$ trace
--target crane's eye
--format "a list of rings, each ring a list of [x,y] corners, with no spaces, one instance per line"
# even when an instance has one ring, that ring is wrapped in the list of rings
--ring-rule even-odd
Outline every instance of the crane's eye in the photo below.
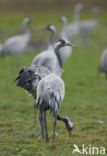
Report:
[[[47,30],[50,30],[51,25],[50,23],[47,27]]]
[[[65,41],[62,39],[58,40],[62,43],[60,44],[65,44]]]

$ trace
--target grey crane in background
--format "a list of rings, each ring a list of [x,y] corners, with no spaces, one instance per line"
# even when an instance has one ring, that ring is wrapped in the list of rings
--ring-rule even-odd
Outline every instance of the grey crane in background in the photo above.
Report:
[[[67,39],[71,40],[75,38],[74,37],[78,35],[80,32],[79,26],[80,20],[80,13],[83,8],[83,5],[81,3],[77,3],[75,7],[74,8],[74,14],[73,21],[69,23],[67,21],[69,20],[65,19],[67,20],[64,19],[63,21],[64,23],[63,31],[62,29],[63,34],[66,34]]]
[[[26,51],[28,45],[31,39],[31,31],[29,29],[29,24],[31,23],[31,19],[29,18],[25,18],[23,22],[24,32],[24,33],[19,35],[13,36],[7,39],[3,44],[2,50],[1,53],[2,55],[13,54],[20,54]]]
[[[99,7],[95,6],[97,7],[93,7],[92,9],[94,16],[94,18],[90,20],[81,20],[80,23],[80,33],[83,44],[86,43],[93,43],[91,39],[90,40],[90,35],[94,29],[95,30],[99,25],[99,11],[100,13]]]
[[[100,61],[98,68],[98,72],[103,72],[105,75],[107,80],[107,48],[105,49],[104,50],[101,56]]]
[[[68,46],[64,46],[66,47],[63,47],[59,50],[60,54],[63,64],[65,63],[67,59],[71,56],[72,52],[72,47]],[[62,23],[62,28],[60,34],[60,38],[65,40],[66,42],[70,42],[70,41],[67,36],[65,30],[64,32],[64,28],[67,23],[67,17],[66,16],[62,16],[61,15],[60,20]]]
[[[55,53],[53,41],[55,37],[56,31],[56,29],[54,25],[49,25],[47,28],[47,30],[51,31],[50,43],[49,44],[48,49],[44,51],[39,54],[33,59],[32,64],[43,66],[47,67],[48,68],[50,72],[55,72],[55,70],[57,74],[61,76],[62,72],[62,70],[60,68],[59,63],[57,57]]]

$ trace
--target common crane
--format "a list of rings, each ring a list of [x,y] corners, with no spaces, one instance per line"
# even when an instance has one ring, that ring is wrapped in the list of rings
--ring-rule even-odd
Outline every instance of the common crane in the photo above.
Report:
[[[68,58],[69,58],[72,53],[72,47],[68,46],[66,46],[64,47],[59,50],[60,54],[63,64],[65,63]],[[67,37],[66,32],[64,30],[65,25],[67,24],[67,20],[66,16],[61,16],[60,18],[60,22],[61,21],[63,25],[60,33],[60,38],[65,40],[66,42],[70,42],[68,38]]]
[[[25,18],[23,22],[24,32],[23,34],[18,35],[8,38],[3,44],[2,52],[1,53],[2,55],[11,54],[20,54],[25,51],[27,47],[29,42],[30,42],[31,38],[31,31],[29,30],[29,26],[31,19],[29,18]]]
[[[58,76],[54,72],[52,73],[48,73],[50,72],[46,69],[48,68],[32,65],[26,67],[19,72],[19,76],[16,78],[17,84],[18,86],[23,88],[25,89],[32,94],[37,103],[37,108],[39,109],[40,113],[40,121],[42,136],[47,142],[48,140],[48,136],[46,120],[46,111],[49,110],[53,113],[55,120],[53,124],[53,140],[54,142],[56,124],[56,120],[59,120],[64,122],[69,133],[70,135],[73,128],[73,124],[70,120],[69,118],[65,117],[60,115],[59,111],[59,107],[61,102],[63,99],[65,94],[65,90],[64,81]],[[60,48],[66,46],[72,46],[63,40],[60,40],[56,45],[55,52],[57,56],[60,63],[60,67],[62,68],[62,64],[59,51]]]
[[[90,39],[90,35],[94,29],[95,30],[99,25],[99,20],[98,22],[99,14],[99,8],[97,7],[93,7],[92,12],[93,10],[94,18],[90,20],[84,20],[82,21],[81,19],[80,24],[80,33],[82,40],[83,43],[92,43],[92,40]]]
[[[73,124],[70,120],[69,118],[65,117],[60,115],[59,111],[60,103],[64,100],[65,90],[64,82],[59,76],[58,77],[54,71],[53,73],[51,73],[42,79],[40,81],[37,87],[37,108],[39,109],[40,113],[40,121],[42,136],[42,138],[48,141],[48,136],[46,120],[46,111],[50,110],[50,112],[52,112],[54,117],[53,130],[53,140],[54,142],[55,135],[56,121],[59,120],[64,122],[69,133],[70,135],[72,128],[73,130]],[[59,52],[59,49],[65,46],[71,46],[71,45],[67,43],[63,40],[60,40],[57,44],[55,50],[55,52],[59,61],[60,66],[62,69],[62,63]]]
[[[65,34],[66,34],[67,39],[71,40],[80,33],[79,25],[80,21],[80,13],[83,8],[83,5],[80,3],[76,4],[76,6],[74,8],[74,17],[72,22],[70,23],[66,22],[69,20],[65,19],[67,20],[64,19],[64,21],[63,19],[64,25],[62,32]]]
[[[52,72],[56,71],[58,75],[61,75],[62,74],[62,70],[60,68],[59,63],[57,57],[55,53],[53,42],[56,32],[55,26],[54,25],[50,25],[47,27],[48,28],[46,29],[51,31],[50,43],[47,50],[44,51],[39,54],[33,59],[32,64],[40,65],[41,67],[41,65],[44,66],[48,68],[50,72]]]

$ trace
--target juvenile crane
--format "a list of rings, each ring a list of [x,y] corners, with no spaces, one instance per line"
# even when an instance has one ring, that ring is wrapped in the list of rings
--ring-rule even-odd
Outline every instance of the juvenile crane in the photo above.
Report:
[[[42,136],[42,138],[48,141],[48,136],[46,120],[46,111],[50,110],[50,112],[52,112],[54,117],[53,130],[53,140],[54,142],[55,135],[56,121],[59,120],[64,122],[69,133],[70,135],[72,128],[73,130],[73,124],[70,120],[69,118],[65,117],[60,115],[59,110],[60,104],[63,100],[65,93],[65,89],[64,82],[59,76],[58,77],[54,71],[53,73],[51,73],[42,79],[40,81],[37,87],[37,108],[39,109],[40,113],[40,121]],[[71,46],[71,45],[67,43],[63,40],[61,40],[56,44],[55,51],[56,55],[59,62],[60,68],[62,68],[62,63],[59,51],[59,49],[65,46]]]

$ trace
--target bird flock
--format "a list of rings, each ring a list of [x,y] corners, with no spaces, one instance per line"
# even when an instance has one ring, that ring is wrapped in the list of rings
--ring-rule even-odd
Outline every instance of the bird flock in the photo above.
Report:
[[[74,7],[73,13],[74,13],[72,22],[68,22],[67,16],[61,16],[59,19],[62,25],[62,27],[57,40],[57,31],[55,25],[50,24],[44,29],[50,32],[50,36],[49,41],[46,47],[42,50],[40,50],[40,53],[35,56],[30,64],[31,65],[27,65],[21,69],[16,79],[17,86],[22,88],[26,90],[31,94],[35,101],[35,105],[34,109],[38,109],[42,138],[48,143],[49,139],[47,124],[46,113],[48,110],[52,114],[54,118],[53,125],[53,131],[52,140],[54,141],[55,137],[55,133],[57,120],[62,121],[65,125],[69,135],[71,136],[71,133],[74,126],[72,121],[68,117],[60,115],[60,105],[64,98],[65,94],[65,84],[62,77],[64,70],[64,65],[68,59],[71,55],[73,50],[72,50],[75,45],[71,43],[74,38],[78,35],[80,35],[81,43],[91,43],[92,41],[90,37],[91,32],[99,26],[99,7],[92,8],[95,16],[92,20],[80,20],[80,14],[83,8],[84,8],[83,4],[79,3]],[[9,38],[2,44],[0,44],[0,56],[13,55],[19,55],[28,50],[31,42],[32,36],[29,26],[31,22],[31,18],[24,18],[23,23],[24,33]],[[107,49],[105,49],[101,57],[98,68],[98,72],[104,72],[107,79]],[[36,45],[34,49],[35,51]]]

